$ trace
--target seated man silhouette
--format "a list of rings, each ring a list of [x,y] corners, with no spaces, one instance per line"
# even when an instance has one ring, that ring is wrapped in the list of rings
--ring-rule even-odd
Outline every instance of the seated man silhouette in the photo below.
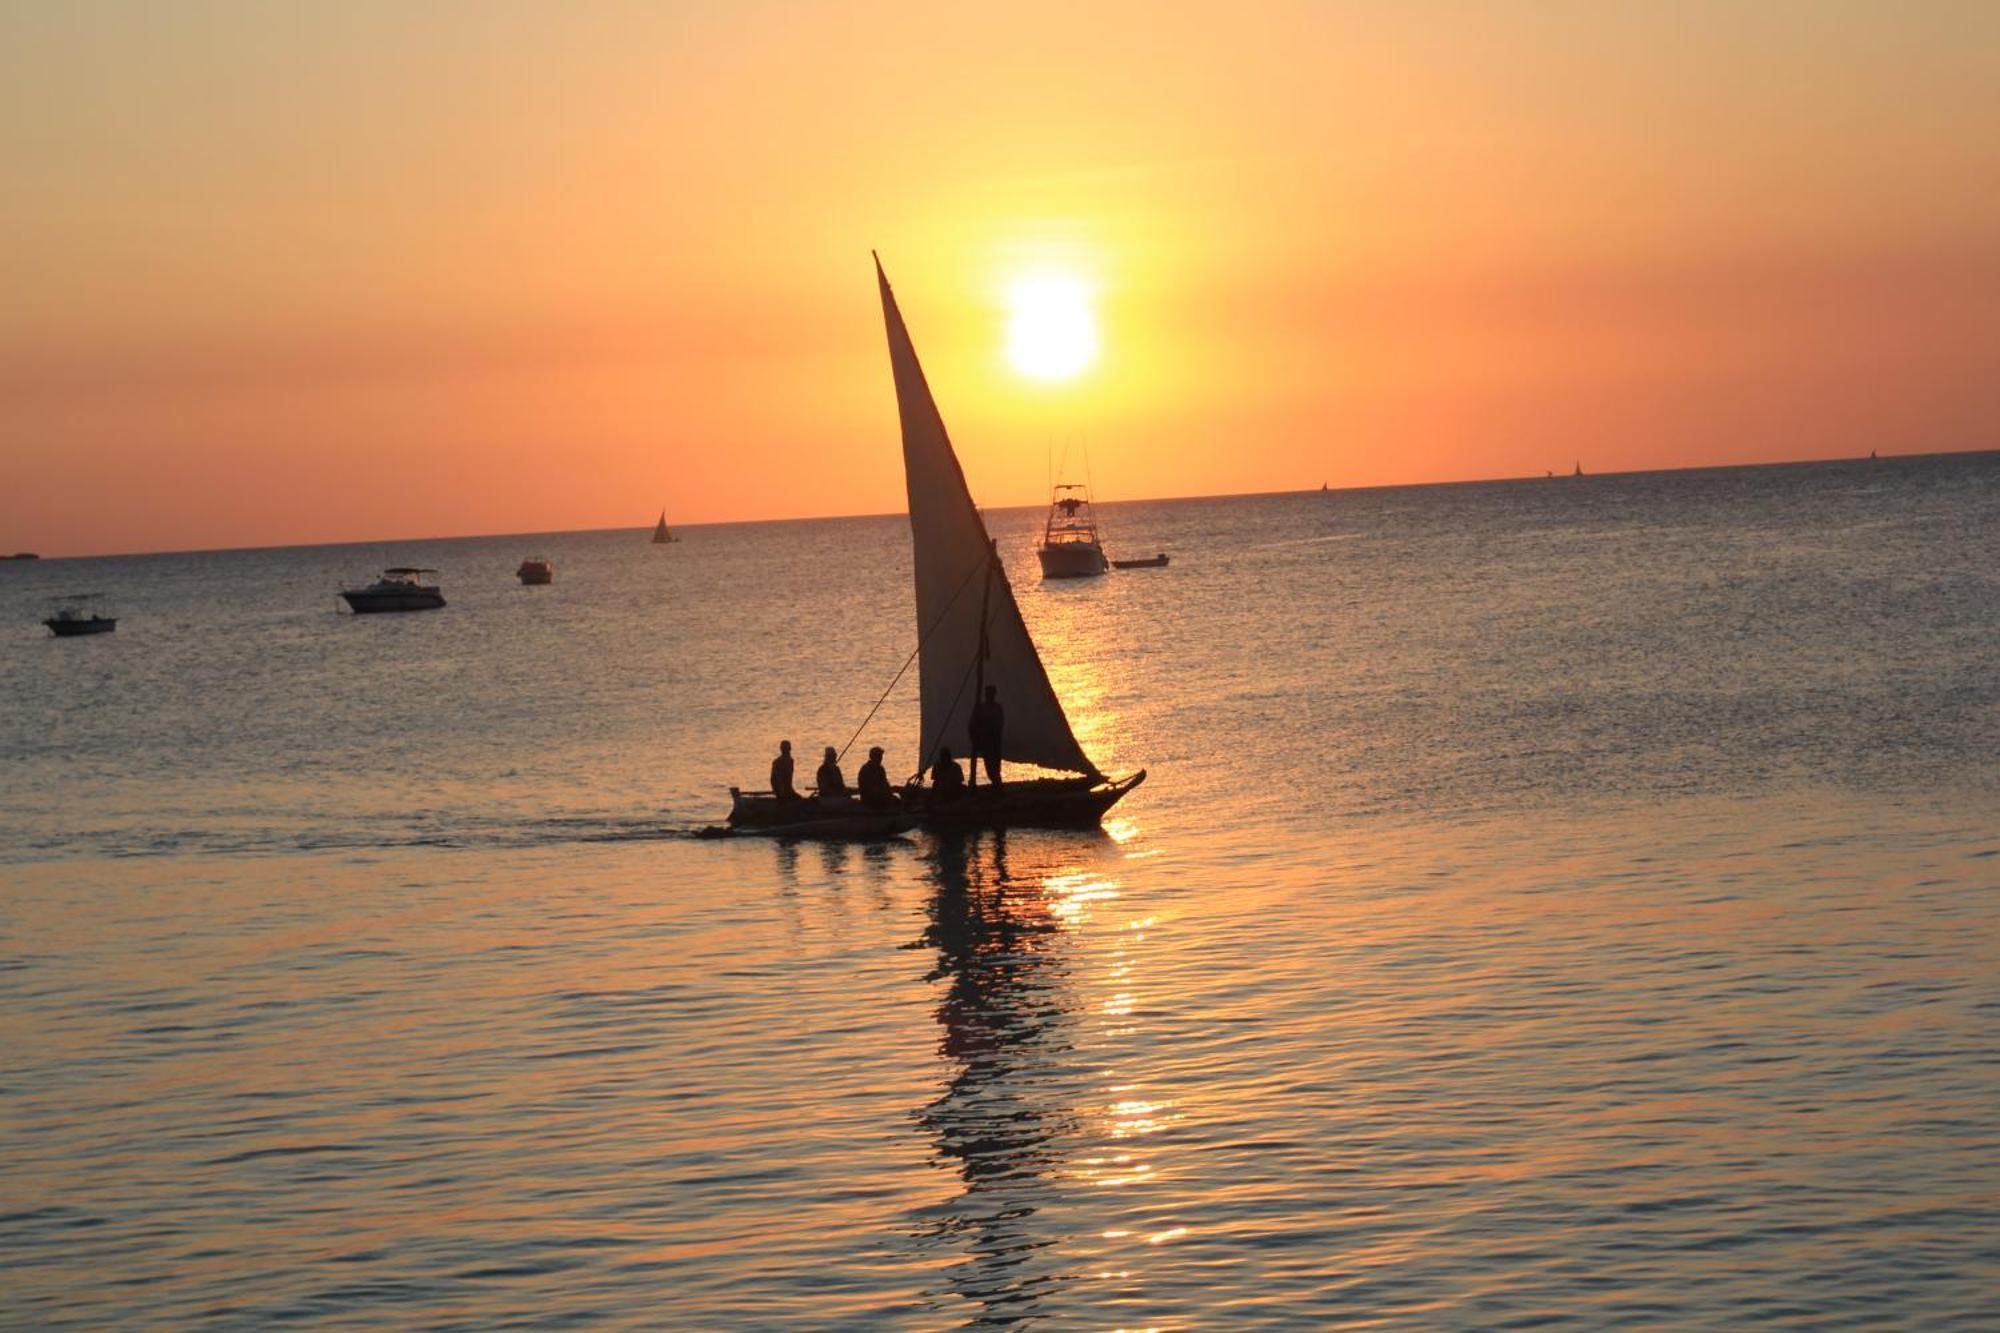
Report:
[[[862,766],[857,776],[858,793],[864,805],[875,808],[894,808],[899,802],[891,786],[883,764],[884,749],[876,745],[870,749],[868,762]]]
[[[962,796],[965,790],[965,777],[949,748],[940,748],[938,759],[932,770],[932,796],[935,801],[943,802],[956,800]]]
[[[819,800],[823,802],[845,802],[849,795],[843,776],[838,764],[838,756],[835,747],[825,746],[823,762],[817,770],[816,779]]]

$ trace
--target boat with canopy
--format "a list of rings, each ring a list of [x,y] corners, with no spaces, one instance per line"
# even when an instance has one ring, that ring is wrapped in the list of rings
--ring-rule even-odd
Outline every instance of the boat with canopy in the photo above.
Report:
[[[106,616],[84,604],[94,602],[102,595],[97,593],[67,594],[50,600],[58,606],[56,610],[41,622],[57,637],[75,637],[114,632],[118,622],[116,617]]]
[[[1042,542],[1037,551],[1044,579],[1087,577],[1103,574],[1111,567],[1104,554],[1087,486],[1065,483],[1054,488]]]
[[[394,567],[385,570],[381,578],[368,586],[343,589],[339,594],[357,614],[415,611],[444,608],[446,602],[435,581],[426,581],[425,575],[434,575],[439,571],[424,567]]]
[[[920,742],[915,775],[901,792],[902,805],[924,825],[951,827],[1095,827],[1110,807],[1146,779],[1145,769],[1115,780],[1102,773],[1080,746],[1030,635],[994,543],[978,512],[879,258],[876,268],[900,421],[913,552],[920,703]],[[1055,776],[1012,777],[943,796],[920,784],[946,749],[964,756],[974,704],[983,698],[991,685],[1006,713],[1000,749],[1005,763],[1034,766]],[[767,822],[779,810],[772,794],[733,791],[732,824]]]

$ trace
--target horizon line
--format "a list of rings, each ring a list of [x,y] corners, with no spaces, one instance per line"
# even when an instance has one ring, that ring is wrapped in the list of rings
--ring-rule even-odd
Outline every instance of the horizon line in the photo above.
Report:
[[[439,534],[234,546],[160,548],[156,550],[47,555],[32,552],[34,562],[315,549],[332,547],[649,531],[654,522],[643,522],[637,525],[476,533]],[[1582,479],[1643,476],[1687,472],[1814,466],[1830,463],[1904,460],[2000,453],[2000,445],[1959,449],[1722,464],[1708,464],[1581,473]],[[1578,479],[1575,473],[1547,472],[1542,476],[1514,475],[1415,482],[1397,482],[1325,487],[1328,494]],[[907,517],[906,510],[798,515],[673,523],[675,531],[754,525]],[[1319,486],[1278,490],[1125,497],[1117,500],[1092,500],[1102,506],[1257,498],[1322,493]],[[977,505],[980,514],[1041,508],[1038,502],[1031,504]],[[0,563],[11,563],[16,554],[0,550]]]

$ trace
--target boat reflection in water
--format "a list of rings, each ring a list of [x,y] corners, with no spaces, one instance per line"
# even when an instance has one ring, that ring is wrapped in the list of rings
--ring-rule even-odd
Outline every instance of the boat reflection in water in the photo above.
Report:
[[[1143,1300],[1130,1246],[1111,1238],[1133,1235],[1125,1220],[1145,1203],[1132,1190],[1103,1188],[1147,1183],[1150,1167],[1136,1161],[1119,1106],[1126,1083],[1114,1068],[1123,1018],[1114,1004],[1099,1011],[1086,999],[1101,981],[1123,984],[1115,958],[1107,977],[1072,932],[1098,902],[1117,897],[1116,885],[1083,868],[1113,847],[1112,839],[1013,833],[1002,831],[940,835],[930,856],[932,888],[922,945],[936,951],[930,980],[946,983],[936,1011],[945,1089],[916,1113],[941,1158],[963,1181],[957,1196],[923,1211],[919,1242],[956,1258],[945,1270],[950,1285],[932,1297],[967,1303],[956,1312],[977,1325],[1011,1323],[1078,1307],[1077,1281],[1089,1280],[1094,1303]]]

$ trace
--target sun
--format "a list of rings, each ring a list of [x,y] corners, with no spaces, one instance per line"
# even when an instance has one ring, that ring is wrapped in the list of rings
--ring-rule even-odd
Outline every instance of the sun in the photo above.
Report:
[[[1090,286],[1075,277],[1055,274],[1033,274],[1015,279],[1006,290],[1006,303],[1009,310],[1007,357],[1012,366],[1027,377],[1053,382],[1071,379],[1088,369],[1097,359],[1098,333]]]

